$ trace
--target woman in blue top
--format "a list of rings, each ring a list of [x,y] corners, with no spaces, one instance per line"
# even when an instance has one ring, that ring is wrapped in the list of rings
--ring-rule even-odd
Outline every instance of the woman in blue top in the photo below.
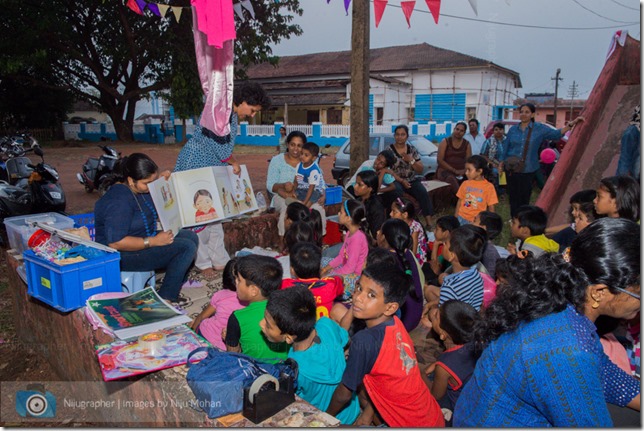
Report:
[[[181,303],[183,299],[179,299],[179,294],[196,254],[198,243],[197,235],[189,230],[181,230],[175,237],[171,231],[161,231],[157,229],[157,213],[149,193],[148,184],[158,178],[158,167],[146,154],[134,153],[123,158],[116,167],[114,179],[116,183],[110,187],[107,193],[96,202],[95,210],[96,241],[119,251],[121,256],[120,267],[122,271],[148,271],[165,269],[165,277],[158,293],[163,298],[176,303]]]
[[[503,152],[500,159],[499,171],[506,171],[507,189],[510,205],[511,216],[514,217],[520,206],[529,204],[534,177],[539,167],[539,148],[546,140],[558,140],[579,122],[583,122],[584,118],[580,116],[569,122],[562,129],[553,129],[541,123],[535,122],[534,118],[536,109],[532,103],[525,103],[519,107],[520,124],[515,125],[510,128],[503,143]],[[510,170],[510,165],[507,161],[508,157],[514,156],[519,159],[523,158],[525,144],[527,147],[525,157],[525,166],[523,170],[515,172]]]
[[[498,296],[485,310],[481,323],[475,330],[475,339],[488,343],[477,363],[473,376],[463,389],[454,412],[454,427],[545,427],[554,426],[577,427],[613,426],[607,403],[640,411],[640,382],[622,370],[607,357],[599,340],[594,322],[601,315],[630,320],[640,312],[640,228],[635,222],[623,219],[604,218],[594,222],[582,231],[571,245],[568,262],[560,254],[545,254],[533,260],[526,260],[526,266],[509,280],[510,285],[497,292]]]

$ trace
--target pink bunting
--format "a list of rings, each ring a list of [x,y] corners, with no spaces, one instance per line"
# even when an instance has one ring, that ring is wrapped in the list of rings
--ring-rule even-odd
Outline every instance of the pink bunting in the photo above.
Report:
[[[139,7],[135,0],[128,0],[127,2],[127,6],[133,11],[138,14],[143,15],[143,12]]]
[[[438,24],[440,8],[441,0],[426,0],[426,3],[428,7],[436,24]]]
[[[410,1],[401,1],[401,7],[405,16],[409,28],[411,27],[410,22],[410,18],[413,12],[413,11],[416,1],[414,0]]]
[[[374,0],[374,8],[375,24],[376,28],[378,27],[388,2],[388,0]]]
[[[348,10],[351,0],[344,0],[344,4],[347,17],[348,15]]]

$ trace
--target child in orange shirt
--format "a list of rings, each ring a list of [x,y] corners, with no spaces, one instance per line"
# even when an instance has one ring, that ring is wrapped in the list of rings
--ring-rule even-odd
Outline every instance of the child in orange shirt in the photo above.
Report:
[[[479,212],[486,211],[495,212],[494,208],[498,201],[497,195],[493,184],[489,182],[486,178],[490,173],[487,161],[481,156],[475,155],[468,158],[465,165],[467,180],[462,183],[457,193],[458,201],[454,215],[458,218],[461,225],[472,223]]]

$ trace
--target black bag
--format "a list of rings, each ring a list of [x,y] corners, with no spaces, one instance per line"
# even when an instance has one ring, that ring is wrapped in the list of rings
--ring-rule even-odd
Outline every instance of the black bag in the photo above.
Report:
[[[517,156],[510,156],[505,159],[503,168],[507,175],[511,175],[514,173],[522,173],[525,168],[525,162],[533,128],[532,126],[528,132],[528,134],[524,143],[523,148],[521,159]]]

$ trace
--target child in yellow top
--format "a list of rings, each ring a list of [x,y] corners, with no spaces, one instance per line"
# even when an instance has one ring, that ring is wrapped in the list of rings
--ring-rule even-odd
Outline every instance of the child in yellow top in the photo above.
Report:
[[[468,224],[473,222],[477,214],[483,211],[495,212],[495,206],[498,202],[497,195],[493,184],[489,182],[486,178],[490,173],[487,161],[481,156],[475,155],[468,158],[465,165],[467,180],[462,183],[456,195],[459,199],[456,206],[455,215],[461,224]]]

